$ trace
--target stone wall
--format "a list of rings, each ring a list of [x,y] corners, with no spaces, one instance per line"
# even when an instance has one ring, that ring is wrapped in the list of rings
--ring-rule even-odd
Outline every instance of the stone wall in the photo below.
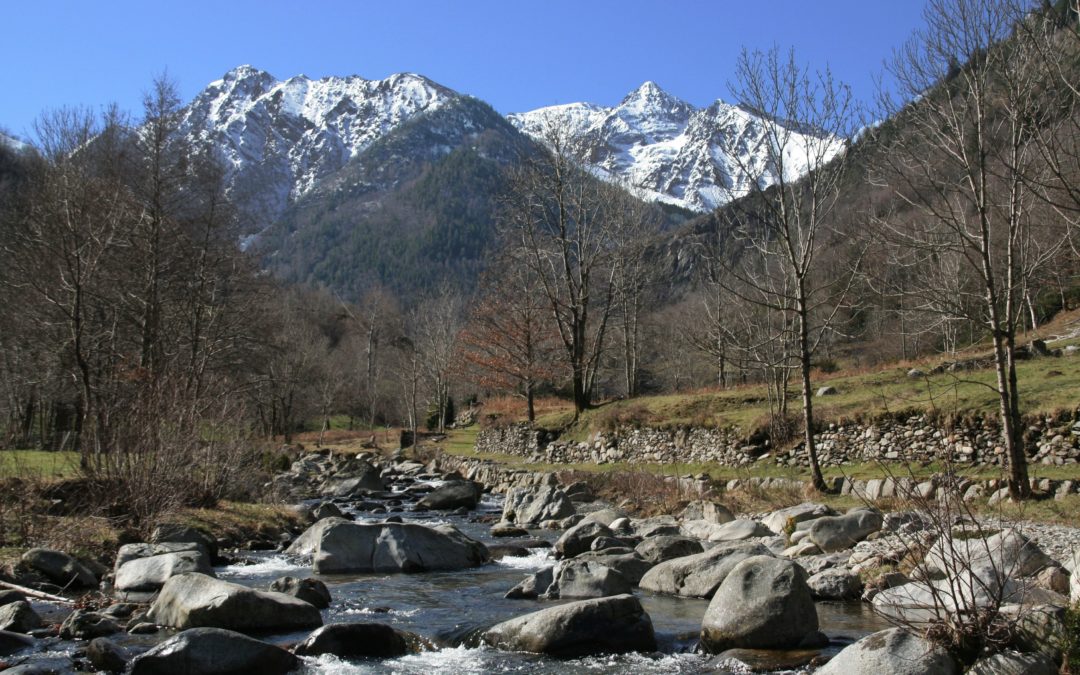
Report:
[[[626,428],[607,434],[597,434],[588,441],[577,442],[554,439],[544,432],[532,430],[525,423],[483,430],[477,435],[477,452],[509,454],[547,463],[611,463],[615,462],[668,464],[713,462],[729,466],[742,466],[761,461],[787,466],[800,466],[808,464],[801,444],[774,452],[766,439],[751,444],[738,428],[716,429],[687,427],[672,429]],[[926,415],[913,414],[883,418],[867,423],[831,424],[817,435],[820,461],[827,466],[869,461],[928,462],[950,458],[955,462],[979,465],[1003,465],[1005,455],[994,418],[975,416],[944,426],[931,422]],[[1025,434],[1032,462],[1047,465],[1071,464],[1080,461],[1080,421],[1073,415],[1031,419]]]

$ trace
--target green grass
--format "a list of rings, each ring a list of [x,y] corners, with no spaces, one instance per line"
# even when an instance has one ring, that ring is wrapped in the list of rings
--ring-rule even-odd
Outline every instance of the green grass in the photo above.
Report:
[[[941,415],[957,414],[996,414],[998,401],[994,387],[996,373],[991,369],[940,374],[923,378],[908,378],[911,365],[897,365],[866,373],[816,376],[813,381],[814,389],[827,385],[834,386],[838,394],[814,399],[816,419],[822,422],[868,419],[885,414],[924,410]],[[570,408],[539,417],[536,424],[544,429],[564,430],[562,437],[571,440],[584,440],[596,433],[627,425],[661,428],[692,426],[718,428],[735,427],[747,434],[767,420],[770,411],[764,386],[745,386],[727,390],[642,397],[605,403],[584,412],[575,423]],[[1080,356],[1035,359],[1018,363],[1022,410],[1027,413],[1074,409],[1080,401]],[[797,414],[802,410],[796,383],[790,412]],[[917,365],[928,372],[933,363]]]
[[[56,452],[36,450],[5,450],[0,452],[0,477],[11,477],[31,475],[47,478],[51,477],[64,478],[75,476],[79,470],[79,454],[74,452]]]

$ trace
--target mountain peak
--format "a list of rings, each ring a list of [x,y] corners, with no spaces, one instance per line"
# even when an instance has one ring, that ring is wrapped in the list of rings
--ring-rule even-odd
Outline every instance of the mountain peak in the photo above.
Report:
[[[668,93],[653,81],[648,80],[633,91],[626,95],[620,104],[620,107],[636,106],[663,107],[669,108],[676,107],[690,107],[686,103]]]
[[[274,79],[271,75],[265,71],[256,68],[248,64],[244,64],[233,68],[226,73],[222,79],[227,82],[233,82],[242,80],[255,78],[260,79],[267,78]]]

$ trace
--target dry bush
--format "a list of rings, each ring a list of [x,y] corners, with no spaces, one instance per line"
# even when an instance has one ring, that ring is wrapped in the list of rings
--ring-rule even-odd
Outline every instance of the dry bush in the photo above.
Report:
[[[628,403],[623,405],[612,405],[597,412],[591,425],[595,429],[607,433],[613,433],[621,429],[647,426],[656,416],[642,403]]]
[[[123,408],[126,414],[114,424],[111,448],[84,456],[83,472],[87,488],[84,494],[86,512],[106,515],[137,528],[148,528],[162,516],[186,507],[212,507],[220,498],[257,499],[268,477],[256,442],[245,424],[245,412],[237,401],[225,398],[206,405],[187,400],[172,387],[162,386],[148,391],[144,389]]]
[[[799,504],[818,494],[810,484],[796,485],[795,483],[771,486],[767,488],[745,482],[733,490],[725,490],[722,495],[722,502],[734,513],[757,513],[776,510]]]
[[[571,470],[559,472],[558,476],[561,482],[566,485],[576,482],[585,482],[597,496],[618,506],[634,516],[641,517],[678,513],[689,501],[699,497],[684,490],[676,476],[664,476],[646,472],[616,471],[603,473]]]
[[[894,510],[909,514],[909,523],[897,526],[893,532],[902,553],[896,561],[900,569],[925,590],[930,605],[917,617],[910,611],[902,613],[903,601],[883,602],[884,616],[897,625],[927,636],[968,664],[978,657],[1012,647],[1020,632],[1023,613],[1013,614],[1002,612],[1003,606],[1025,602],[1027,591],[1024,587],[1014,587],[1010,580],[1019,577],[1019,568],[1007,560],[1002,548],[995,548],[988,542],[991,536],[1009,527],[1022,536],[1020,525],[1004,521],[999,514],[995,517],[980,517],[963,496],[969,481],[946,459],[946,470],[936,479],[939,487],[937,496],[923,497],[914,489],[918,482],[910,471],[905,476],[897,476],[888,465],[881,465],[883,473],[897,484],[897,496],[893,501]]]

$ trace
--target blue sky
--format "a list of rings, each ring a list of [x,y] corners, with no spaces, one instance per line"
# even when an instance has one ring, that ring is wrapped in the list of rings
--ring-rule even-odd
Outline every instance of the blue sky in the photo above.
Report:
[[[300,73],[313,77],[354,74],[377,79],[402,70],[421,73],[447,86],[485,100],[504,113],[582,100],[611,106],[646,80],[699,107],[725,97],[740,48],[794,47],[800,60],[818,68],[826,64],[863,99],[872,99],[882,61],[920,25],[921,0],[506,0],[260,1],[234,0],[170,2],[15,0],[1,6],[6,58],[0,77],[0,126],[19,136],[30,136],[33,119],[44,109],[76,104],[100,107],[112,101],[135,113],[152,78],[167,69],[187,99],[236,65],[248,63],[283,79]]]

